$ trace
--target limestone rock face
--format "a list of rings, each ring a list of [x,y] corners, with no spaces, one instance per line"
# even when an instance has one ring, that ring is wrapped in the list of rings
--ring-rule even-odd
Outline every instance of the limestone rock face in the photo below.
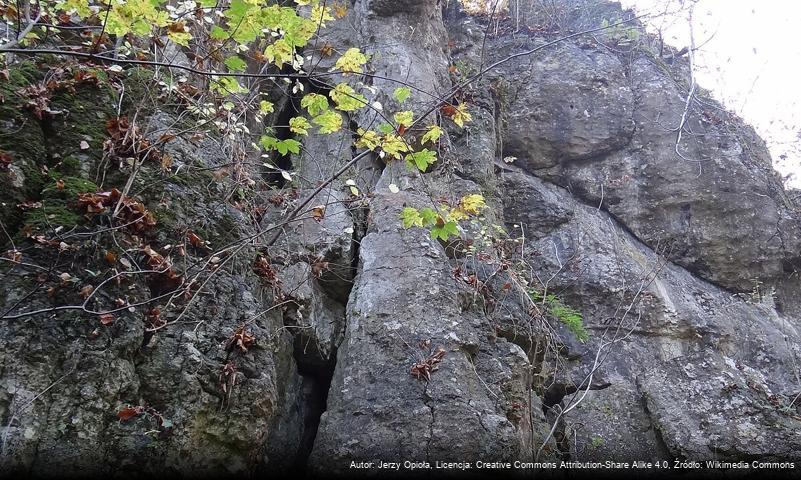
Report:
[[[526,62],[525,67],[515,66],[515,74],[527,80],[521,84],[516,82],[510,87],[507,122],[508,127],[504,133],[504,155],[518,156],[527,169],[534,170],[586,159],[592,159],[621,148],[629,143],[634,132],[634,98],[620,61],[610,54],[593,48],[582,48],[578,45],[568,44],[539,55],[536,61]]]
[[[733,291],[750,291],[756,282],[773,282],[792,270],[799,259],[799,218],[771,166],[768,150],[752,130],[709,104],[694,105],[681,128],[686,130],[679,141],[677,132],[685,111],[686,94],[653,58],[645,56],[621,60],[599,45],[584,44],[558,47],[552,51],[531,57],[524,68],[510,63],[499,68],[507,79],[523,70],[532,81],[511,87],[503,146],[504,155],[519,157],[517,164],[533,174],[567,188],[584,202],[600,206],[619,220],[641,240],[652,247],[671,245],[667,257],[703,278]],[[508,54],[507,40],[501,38],[499,51]],[[516,52],[537,47],[533,40]]]
[[[246,217],[224,200],[225,190],[211,175],[198,172],[228,164],[228,158],[213,140],[177,138],[163,149],[176,166],[195,173],[186,177],[165,177],[156,162],[144,163],[137,172],[110,170],[104,184],[121,188],[132,174],[130,197],[147,203],[159,231],[135,237],[92,223],[74,203],[78,194],[98,190],[77,167],[73,170],[64,155],[78,148],[53,149],[54,145],[70,145],[78,137],[99,145],[105,136],[103,124],[112,117],[117,99],[104,83],[77,87],[76,97],[62,100],[74,114],[48,140],[48,154],[25,156],[22,149],[13,150],[20,165],[50,165],[50,172],[61,172],[64,190],[53,189],[54,178],[39,179],[45,186],[42,194],[33,174],[19,178],[27,195],[41,195],[43,218],[27,212],[21,220],[43,238],[59,238],[55,248],[45,241],[23,247],[28,241],[21,232],[12,231],[28,265],[54,265],[56,280],[23,267],[5,270],[0,293],[3,314],[12,316],[0,324],[1,363],[2,472],[46,476],[165,474],[224,475],[248,470],[267,460],[263,443],[272,436],[289,446],[301,444],[299,436],[290,431],[279,436],[272,426],[293,415],[290,406],[302,392],[290,382],[296,375],[291,335],[279,329],[282,319],[271,310],[272,295],[250,270],[253,248],[243,248],[226,263],[235,270],[220,269],[214,277],[204,277],[211,261],[202,245],[186,246],[186,260],[202,259],[184,274],[204,278],[204,292],[166,317],[168,291],[176,279],[158,271],[182,257],[162,239],[184,238],[188,229],[215,248],[252,231]],[[153,141],[175,130],[181,120],[165,111],[149,111],[143,119],[142,134]],[[227,342],[240,327],[262,342],[243,350]],[[94,151],[78,160],[93,176],[101,161]],[[18,109],[26,133],[43,127],[24,109]],[[42,316],[12,318],[26,312],[49,309],[58,304],[71,306]],[[103,320],[95,312],[118,309]],[[111,281],[101,284],[103,277],[111,268]],[[35,295],[45,284],[51,293]],[[151,248],[149,256],[143,254],[145,242]]]
[[[701,92],[687,103],[688,66],[679,58],[667,62],[647,37],[619,31],[564,37],[633,15],[605,1],[511,2],[512,13],[495,27],[462,12],[456,1],[357,0],[303,53],[323,72],[337,59],[324,53],[356,47],[371,55],[358,93],[383,107],[343,113],[349,129],[372,128],[401,107],[391,92],[402,84],[414,93],[403,105],[444,128],[436,164],[425,175],[377,155],[366,155],[329,184],[321,185],[357,153],[350,133],[305,136],[302,152],[269,159],[248,155],[230,136],[212,127],[201,132],[180,106],[144,101],[151,72],[125,70],[124,89],[106,79],[53,93],[50,120],[37,119],[18,92],[45,79],[50,67],[25,62],[9,69],[9,81],[0,86],[0,149],[14,160],[0,171],[1,250],[0,327],[0,466],[4,474],[152,476],[165,473],[192,476],[292,473],[348,475],[351,461],[672,460],[801,460],[799,394],[801,233],[798,208],[771,167],[769,153],[754,131]],[[488,206],[480,217],[461,222],[459,241],[435,241],[427,229],[401,227],[401,209],[453,203],[471,193],[482,193]],[[152,216],[153,226],[109,228],[109,212],[88,212],[78,196],[115,190]],[[275,86],[276,110],[262,124],[281,125],[299,112],[289,92]],[[158,148],[158,158],[135,158],[115,137],[122,129]],[[467,103],[473,120],[460,129],[440,110],[442,101]],[[284,223],[286,214],[312,195],[297,222]],[[454,88],[491,64],[484,77]],[[327,84],[309,85],[325,94]]]
[[[525,217],[515,206],[506,207],[506,221],[537,226],[540,237],[530,243],[532,265],[545,276],[554,275],[551,289],[564,289],[579,303],[594,334],[586,344],[573,344],[576,354],[555,382],[579,386],[595,364],[597,351],[605,358],[593,374],[593,383],[604,388],[590,390],[578,406],[564,416],[578,434],[570,450],[575,457],[595,460],[637,458],[656,460],[679,456],[704,460],[718,454],[742,459],[753,455],[777,458],[793,458],[795,430],[801,420],[793,410],[789,412],[781,406],[791,405],[796,394],[792,372],[780,365],[798,354],[799,332],[792,317],[781,315],[770,298],[736,297],[667,261],[662,255],[638,241],[606,213],[576,201],[567,191],[520,172],[504,173],[504,184],[519,190],[525,184],[532,197],[555,206],[550,209],[541,208]],[[570,220],[564,222],[559,209],[571,210]],[[567,395],[561,400],[566,406],[580,394]]]

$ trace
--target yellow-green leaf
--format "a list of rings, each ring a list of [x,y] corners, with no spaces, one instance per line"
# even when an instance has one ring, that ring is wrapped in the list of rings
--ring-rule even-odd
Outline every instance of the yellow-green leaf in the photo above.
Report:
[[[285,39],[280,39],[265,48],[264,55],[268,62],[274,63],[278,68],[282,67],[284,63],[291,62],[294,54],[294,50]]]
[[[368,150],[375,150],[381,143],[379,136],[375,131],[371,130],[365,130],[361,128],[357,128],[357,133],[359,136],[354,145],[358,148],[364,148]]]
[[[423,218],[417,209],[409,207],[405,207],[401,212],[400,216],[404,228],[411,228],[412,226],[416,226],[423,227]]]
[[[403,141],[403,139],[393,134],[386,134],[381,144],[381,149],[388,155],[396,159],[402,159],[402,154],[409,151],[407,143]]]
[[[210,88],[215,91],[223,95],[238,93],[246,93],[248,90],[240,85],[236,79],[232,77],[223,77],[218,80],[212,81]]]
[[[299,117],[294,117],[289,120],[290,131],[295,134],[306,135],[308,134],[308,129],[312,127],[312,126],[305,117],[297,116]]]
[[[437,142],[444,132],[439,126],[435,125],[429,126],[427,132],[423,136],[421,140],[422,143],[433,143]]]
[[[327,98],[319,94],[311,93],[304,96],[301,100],[301,107],[306,109],[312,117],[320,114],[329,109],[329,106]]]
[[[92,14],[90,9],[88,0],[65,0],[57,3],[55,8],[58,10],[62,10],[69,14],[74,14],[83,19],[91,16]]]
[[[397,102],[402,103],[409,97],[411,93],[409,87],[397,87],[393,93],[393,97]]]
[[[413,111],[403,111],[394,114],[394,120],[400,125],[407,127],[411,126],[413,122]]]
[[[344,73],[363,73],[363,67],[367,61],[367,57],[357,48],[350,48],[337,60],[335,67]]]
[[[312,119],[313,123],[320,126],[319,132],[323,134],[333,133],[341,129],[342,121],[342,117],[340,113],[332,110],[328,110]]]
[[[259,110],[261,114],[265,115],[274,112],[274,104],[271,102],[265,100],[261,100],[259,104]]]
[[[334,17],[330,13],[330,8],[326,6],[317,5],[312,8],[309,19],[320,27],[326,27],[326,21],[334,20]]]
[[[346,83],[339,83],[330,91],[329,95],[335,103],[337,108],[344,111],[354,111],[364,107],[367,103],[366,97],[358,93]]]

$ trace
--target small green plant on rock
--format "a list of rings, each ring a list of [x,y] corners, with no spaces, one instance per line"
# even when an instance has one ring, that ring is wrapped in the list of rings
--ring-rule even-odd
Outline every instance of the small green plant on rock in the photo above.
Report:
[[[582,314],[575,309],[564,303],[555,294],[549,294],[543,295],[543,292],[529,288],[528,295],[535,303],[546,306],[546,313],[551,315],[556,318],[561,322],[576,336],[579,341],[584,342],[587,340],[589,335],[584,326]]]
[[[471,194],[462,197],[457,206],[452,208],[447,205],[440,206],[440,212],[428,207],[420,209],[409,207],[404,208],[400,215],[404,228],[410,228],[414,226],[426,228],[430,227],[432,238],[446,241],[452,236],[459,236],[458,221],[479,214],[486,206],[483,195],[477,194]]]

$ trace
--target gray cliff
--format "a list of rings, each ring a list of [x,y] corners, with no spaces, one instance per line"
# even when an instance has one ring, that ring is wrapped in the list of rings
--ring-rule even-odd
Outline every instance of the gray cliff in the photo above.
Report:
[[[768,150],[753,130],[700,91],[683,123],[690,73],[685,59],[661,56],[651,37],[618,31],[561,37],[634,16],[615,4],[591,1],[517,3],[508,19],[497,23],[465,14],[454,0],[356,0],[307,52],[323,70],[332,65],[321,44],[340,52],[355,46],[370,54],[367,97],[390,111],[398,106],[391,94],[397,79],[438,96],[448,94],[456,83],[498,62],[458,95],[470,105],[473,121],[461,129],[448,122],[439,163],[425,176],[370,154],[320,192],[310,205],[328,204],[324,215],[283,226],[273,245],[266,242],[284,214],[354,156],[350,133],[308,137],[302,152],[281,160],[296,177],[290,190],[255,158],[230,166],[239,153],[234,140],[189,134],[194,125],[175,100],[166,101],[142,87],[153,75],[136,69],[56,91],[50,100],[52,115],[37,119],[19,92],[53,74],[46,58],[22,62],[0,84],[0,149],[14,159],[0,174],[1,248],[22,255],[0,264],[0,336],[0,467],[5,475],[259,475],[279,471],[352,474],[350,462],[390,461],[717,460],[801,460],[800,294],[801,214],[772,168]],[[487,199],[483,225],[464,225],[461,245],[439,243],[425,229],[401,227],[400,210],[478,192]],[[121,190],[125,190],[152,214],[154,224],[145,231],[109,228],[108,220],[74,204],[78,192]],[[137,122],[141,142],[162,143],[170,165],[140,157],[109,120],[123,113]],[[584,342],[526,290],[553,294],[580,314],[588,336]],[[437,356],[444,349],[429,379],[410,375],[412,366]],[[348,117],[351,128],[375,124],[377,112],[364,110]],[[285,123],[294,105],[287,99],[263,123]],[[163,268],[169,260],[187,286],[183,294],[167,295],[179,280]],[[403,108],[426,109],[432,98],[415,94]],[[180,246],[188,231],[208,242]],[[141,251],[144,243],[160,252],[162,259]],[[117,307],[112,320],[93,313]],[[94,294],[86,289],[116,275]],[[147,408],[126,419],[125,408]],[[470,255],[470,243],[485,253]]]

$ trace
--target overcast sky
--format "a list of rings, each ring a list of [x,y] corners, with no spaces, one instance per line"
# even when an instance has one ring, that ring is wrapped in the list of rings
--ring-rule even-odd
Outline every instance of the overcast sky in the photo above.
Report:
[[[698,0],[694,10],[694,34],[696,45],[700,47],[696,56],[698,84],[710,91],[731,110],[737,113],[754,126],[760,135],[768,141],[775,166],[783,175],[794,174],[788,184],[801,188],[801,78],[801,0]],[[689,46],[689,27],[686,14],[668,16],[649,21],[652,29],[661,27],[666,41],[677,47]],[[633,7],[639,12],[663,12],[667,8],[673,11],[679,10],[681,0],[621,0],[624,7]]]

